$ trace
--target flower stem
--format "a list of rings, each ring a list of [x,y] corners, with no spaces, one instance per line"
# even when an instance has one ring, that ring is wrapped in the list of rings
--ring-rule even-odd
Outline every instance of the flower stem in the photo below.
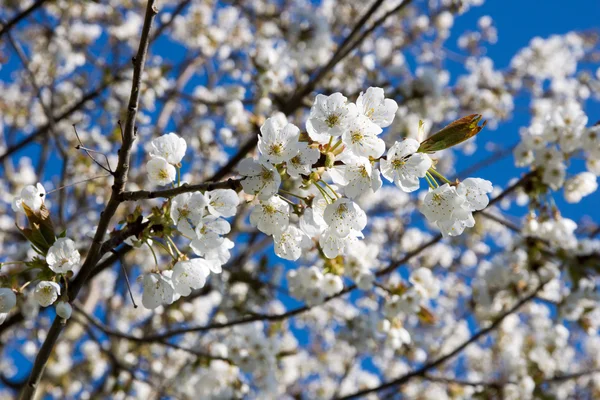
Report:
[[[330,152],[335,150],[338,146],[342,144],[342,140],[341,139],[332,147],[330,146],[329,150]]]
[[[154,251],[154,250],[147,240],[145,240],[146,246],[147,244],[150,249],[152,254],[156,265],[158,268],[158,260],[155,252]]]
[[[339,199],[340,197],[334,189],[325,181],[321,179],[320,182],[324,183],[324,184],[335,196],[335,197]]]
[[[450,181],[440,173],[436,170],[434,168],[430,168],[428,172],[434,175],[446,183],[451,184],[453,183]]]
[[[179,256],[183,255],[183,253],[179,250],[177,246],[174,242],[172,238],[169,236],[166,237],[166,238],[173,247]]]
[[[331,204],[331,200],[332,200],[329,194],[316,182],[314,184],[320,192],[328,204]]]
[[[306,202],[307,200],[308,202],[308,198],[306,197],[301,196],[288,191],[283,189],[279,189],[279,192],[285,194],[289,195],[302,200]]]
[[[177,260],[177,258],[167,246],[161,242],[157,240],[152,241],[157,244],[160,247],[167,252],[167,254],[173,258],[175,260]]]
[[[289,204],[293,207],[296,207],[296,204],[289,199],[288,199],[281,195],[279,195],[280,198]]]
[[[435,189],[436,187],[436,182],[433,178],[430,173],[427,172],[425,176],[426,179],[430,187],[430,188]]]

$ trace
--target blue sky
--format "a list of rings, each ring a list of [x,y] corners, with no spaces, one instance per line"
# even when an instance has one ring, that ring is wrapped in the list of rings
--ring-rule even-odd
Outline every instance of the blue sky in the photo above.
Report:
[[[527,46],[532,38],[539,36],[544,38],[554,34],[564,34],[571,31],[599,31],[600,1],[594,0],[574,0],[570,1],[558,0],[490,0],[480,7],[473,7],[466,13],[456,19],[451,36],[445,46],[451,50],[464,54],[457,46],[457,39],[465,31],[477,29],[477,20],[484,15],[491,16],[498,31],[498,42],[493,45],[488,44],[486,55],[494,61],[495,68],[502,69],[508,67],[513,56],[521,49]],[[489,140],[502,145],[510,145],[517,142],[519,127],[529,126],[530,116],[526,110],[529,103],[528,99],[515,99],[515,111],[510,121],[502,123],[497,130],[484,129],[478,137],[478,151],[470,157],[462,157],[457,167],[458,170],[487,157],[489,153],[484,149],[484,143]],[[597,195],[588,196],[578,204],[566,204],[561,191],[553,195],[564,216],[576,220],[584,214],[590,214],[597,222],[600,218]],[[512,155],[495,164],[479,171],[477,175],[490,180],[496,184],[503,185],[519,171],[514,165]],[[589,119],[588,126],[600,120],[600,102],[590,99],[585,106]],[[464,70],[459,63],[448,61],[446,66],[453,75],[460,74]],[[593,72],[598,68],[597,64],[588,68]],[[584,166],[575,164],[583,170]],[[571,167],[568,172],[574,172]]]

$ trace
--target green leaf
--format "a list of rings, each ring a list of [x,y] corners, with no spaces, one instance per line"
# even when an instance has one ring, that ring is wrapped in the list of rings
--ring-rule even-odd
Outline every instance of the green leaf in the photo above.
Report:
[[[486,124],[487,121],[483,121],[481,126],[478,125],[482,117],[480,114],[473,114],[454,121],[421,143],[418,152],[427,153],[431,153],[449,148],[461,143],[478,134]]]
[[[17,228],[26,239],[32,244],[32,248],[41,255],[45,256],[50,246],[46,241],[44,237],[38,229],[22,228],[16,225]]]
[[[38,212],[35,212],[28,207],[27,205],[23,204],[23,208],[33,231],[38,231],[41,236],[44,240],[43,240],[49,247],[55,242],[56,238],[54,230],[54,226],[50,217],[50,212],[43,203]]]

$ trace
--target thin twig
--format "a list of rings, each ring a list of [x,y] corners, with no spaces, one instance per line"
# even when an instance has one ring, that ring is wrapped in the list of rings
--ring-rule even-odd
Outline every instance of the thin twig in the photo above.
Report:
[[[72,124],[77,139],[79,143],[75,148],[79,150],[79,149],[84,150],[91,160],[95,163],[101,168],[108,172],[112,175],[114,173],[110,165],[109,160],[106,154],[95,150],[89,149],[84,146],[79,135],[75,124]],[[91,152],[97,153],[103,155],[106,161],[107,165],[106,167],[103,165],[92,156]]]

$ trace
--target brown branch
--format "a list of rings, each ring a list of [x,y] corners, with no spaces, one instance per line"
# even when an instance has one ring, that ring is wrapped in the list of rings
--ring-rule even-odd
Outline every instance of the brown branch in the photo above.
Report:
[[[241,179],[229,179],[225,181],[214,183],[206,183],[190,185],[191,184],[183,184],[179,187],[170,189],[151,191],[139,190],[141,191],[128,191],[121,193],[120,198],[121,201],[133,201],[145,199],[162,198],[170,198],[179,194],[200,191],[220,189],[231,189],[237,191],[241,191]]]
[[[32,4],[26,9],[22,11],[5,24],[3,24],[0,30],[0,37],[9,32],[12,27],[19,23],[22,20],[28,16],[42,6],[47,0],[38,0]]]
[[[150,29],[157,11],[154,5],[154,0],[148,0],[143,28],[138,52],[134,60],[134,70],[132,87],[129,101],[127,118],[123,136],[123,142],[119,152],[118,165],[115,173],[111,196],[101,216],[91,247],[83,264],[77,278],[71,286],[69,292],[69,300],[74,300],[101,257],[102,242],[106,231],[120,203],[119,196],[124,189],[128,173],[131,150],[135,137],[135,124],[138,108],[142,75],[148,50]],[[28,382],[21,395],[21,399],[31,399],[34,395],[54,346],[64,326],[60,319],[56,317],[36,358],[29,377]]]

